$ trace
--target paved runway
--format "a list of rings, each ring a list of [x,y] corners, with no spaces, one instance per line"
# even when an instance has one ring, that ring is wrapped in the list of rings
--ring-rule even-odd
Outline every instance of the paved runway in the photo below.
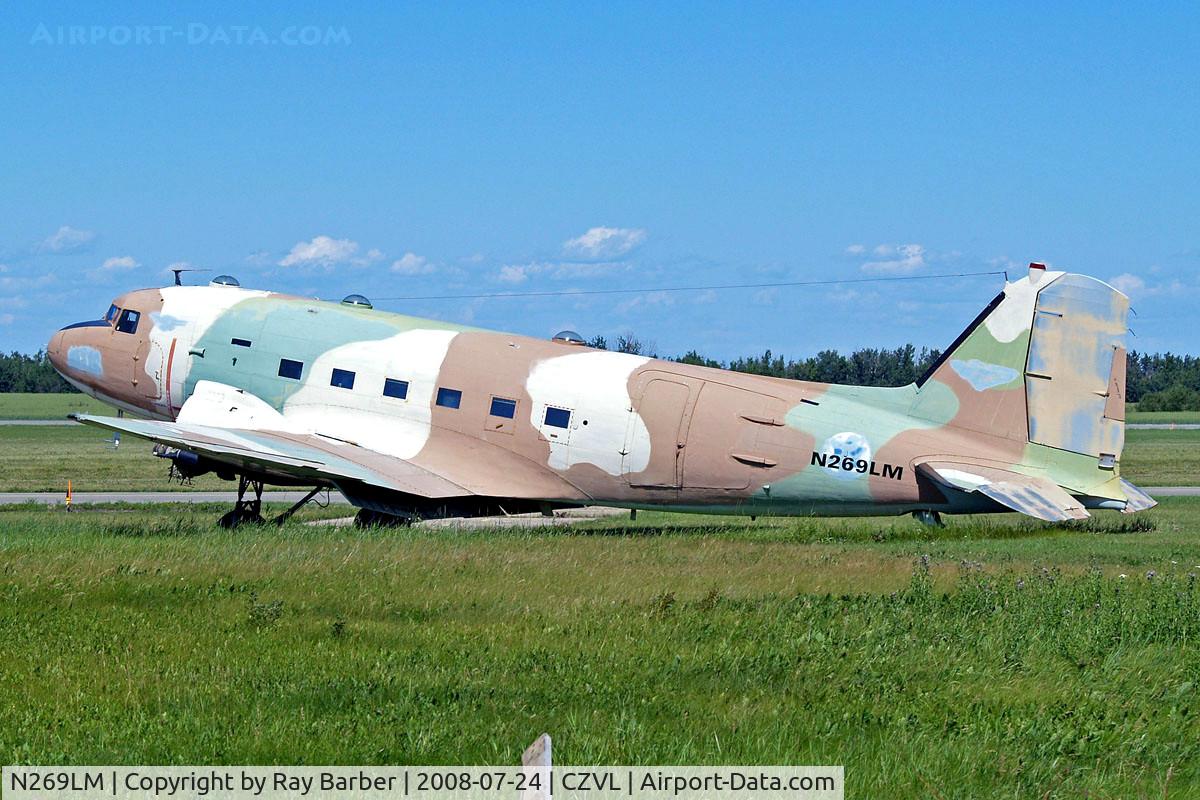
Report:
[[[1125,428],[1137,430],[1200,430],[1200,424],[1186,423],[1127,423]]]

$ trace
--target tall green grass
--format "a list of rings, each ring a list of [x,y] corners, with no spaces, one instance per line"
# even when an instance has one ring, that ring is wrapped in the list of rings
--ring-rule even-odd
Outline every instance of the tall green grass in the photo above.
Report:
[[[592,522],[575,529],[534,531],[427,530],[369,531],[292,526],[224,532],[211,527],[211,512],[167,509],[67,514],[28,509],[0,512],[0,756],[8,763],[516,763],[524,745],[545,729],[554,735],[558,763],[845,763],[850,797],[944,797],[1129,797],[1192,796],[1199,791],[1200,590],[1197,586],[1199,502],[1173,499],[1139,523],[1113,513],[1085,526],[1048,526],[1004,518],[955,520],[941,532],[904,520],[714,520],[642,513],[636,523]]]

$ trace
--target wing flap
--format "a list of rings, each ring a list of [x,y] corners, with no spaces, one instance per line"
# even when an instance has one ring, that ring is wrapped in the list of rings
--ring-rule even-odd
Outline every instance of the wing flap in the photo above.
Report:
[[[1088,518],[1090,515],[1080,502],[1060,486],[1045,478],[1031,476],[981,465],[949,462],[922,462],[917,465],[918,470],[937,482],[952,489],[981,494],[1008,508],[1035,518],[1053,522]]]

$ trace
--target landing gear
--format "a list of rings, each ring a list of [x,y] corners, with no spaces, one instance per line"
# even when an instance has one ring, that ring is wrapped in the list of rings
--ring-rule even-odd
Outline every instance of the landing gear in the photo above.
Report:
[[[913,518],[924,525],[932,527],[944,528],[945,526],[939,511],[927,510],[912,511]]]
[[[239,476],[238,498],[235,504],[235,508],[221,517],[218,523],[223,528],[232,529],[246,523],[261,524],[265,521],[261,515],[261,499],[263,488],[263,481],[250,479],[245,476]],[[245,499],[247,488],[252,488],[254,495],[254,499],[250,500]]]
[[[247,523],[262,525],[265,521],[261,514],[261,504],[263,488],[263,481],[239,475],[238,497],[234,509],[221,517],[218,523],[222,528],[231,529]],[[313,499],[323,488],[318,485],[292,506],[271,520],[275,525],[282,525],[301,508]],[[246,492],[249,487],[253,492],[253,499],[246,500]]]
[[[354,526],[358,528],[367,528],[378,527],[382,528],[403,527],[410,527],[413,519],[376,511],[362,507],[357,513],[354,520]]]

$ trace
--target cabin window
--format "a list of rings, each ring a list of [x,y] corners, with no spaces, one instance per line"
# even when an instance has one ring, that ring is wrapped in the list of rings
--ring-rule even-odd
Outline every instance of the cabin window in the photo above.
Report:
[[[545,417],[545,424],[552,427],[565,428],[569,427],[571,412],[566,409],[547,406]]]
[[[116,304],[111,304],[104,318],[105,321],[112,325],[116,320],[121,310]]]
[[[303,367],[303,362],[284,358],[280,360],[278,374],[281,377],[297,380],[301,378]]]
[[[436,403],[439,406],[455,409],[460,407],[462,396],[462,392],[456,389],[438,388]]]
[[[355,372],[336,368],[333,368],[331,378],[330,385],[336,387],[346,389],[353,389],[355,378]]]
[[[409,386],[407,381],[389,378],[384,381],[383,395],[399,399],[406,399]]]
[[[511,419],[515,418],[516,408],[516,402],[515,400],[498,397],[493,397],[491,401],[490,411],[489,412],[491,416],[502,418]]]
[[[250,340],[239,338],[231,338],[231,345],[238,346],[248,348],[252,346],[252,342]]]
[[[140,318],[140,312],[130,309],[126,309],[121,314],[116,326],[117,331],[131,334],[136,332]]]

